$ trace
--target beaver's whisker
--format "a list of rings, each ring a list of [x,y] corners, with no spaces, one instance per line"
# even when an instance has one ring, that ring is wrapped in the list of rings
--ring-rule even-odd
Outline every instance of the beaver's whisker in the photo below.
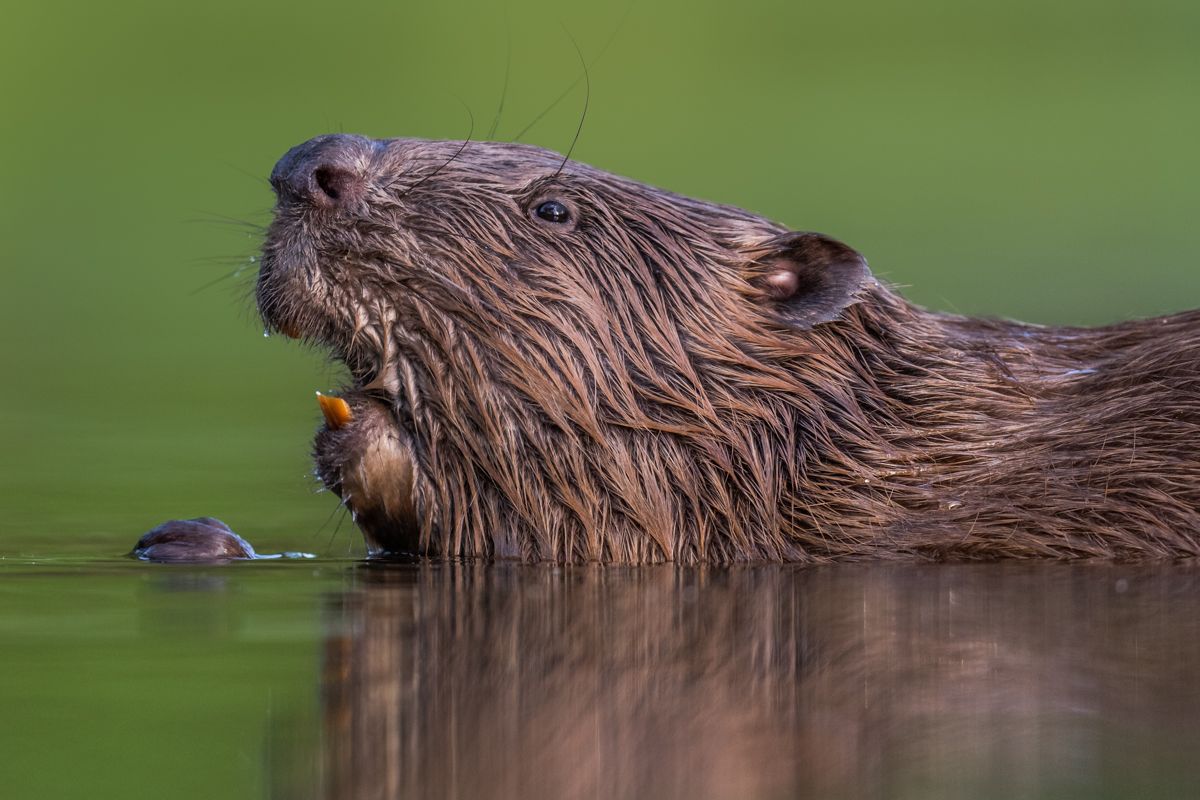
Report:
[[[581,75],[575,78],[545,109],[508,141],[513,142],[521,141],[522,137],[565,99],[585,77]],[[634,4],[634,0],[630,0],[613,30],[590,64],[594,67],[605,54],[620,32],[629,16]]]
[[[423,178],[403,193],[399,195],[399,199],[403,199],[425,183],[437,175],[446,167],[460,156],[472,139],[475,125],[475,120],[473,112],[467,104],[459,98],[457,98],[469,115],[469,130],[467,136],[455,152],[431,173]]]
[[[338,521],[330,538],[327,543],[325,550],[327,555],[330,551],[343,523],[348,516],[353,516],[353,513],[345,503],[350,498],[347,496],[335,511],[335,513],[340,510],[347,513],[343,513],[339,516]]]
[[[338,510],[345,507],[346,502],[345,498],[339,498],[339,502],[333,509],[318,529],[312,534],[312,538],[318,536],[329,524]],[[329,491],[323,484],[318,491]],[[319,482],[323,479],[318,475],[313,475]]]
[[[195,289],[189,292],[189,296],[193,296],[214,286],[227,280],[236,279],[251,269],[251,267],[248,263],[246,266],[240,266],[233,270],[223,274],[201,285]]]
[[[182,220],[187,224],[206,224],[244,229],[252,234],[264,235],[268,229],[268,225],[256,223],[248,220],[231,217],[212,212],[200,211],[192,212],[203,216]]]
[[[569,160],[579,139],[587,114],[590,101],[590,77],[586,61],[578,44],[569,31],[564,27],[564,31],[574,46],[582,68],[585,82],[585,100],[576,131],[570,146],[566,152],[562,161],[552,177],[552,181],[558,177]]]
[[[228,168],[250,179],[255,183],[270,188],[270,182],[260,174],[253,173],[238,166],[230,162],[221,160],[219,163]]]
[[[506,36],[506,64],[503,81],[500,101],[494,118],[485,138],[491,141],[495,137],[503,112],[508,91],[512,60],[512,42],[511,29],[507,4],[502,9]]]

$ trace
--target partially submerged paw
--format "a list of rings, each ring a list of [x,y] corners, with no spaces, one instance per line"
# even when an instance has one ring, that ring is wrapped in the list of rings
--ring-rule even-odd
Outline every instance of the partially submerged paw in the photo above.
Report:
[[[249,542],[236,534],[221,520],[211,517],[181,520],[168,520],[143,535],[138,541],[130,555],[141,560],[165,563],[224,563],[237,560],[288,559],[306,559],[315,558],[312,554],[300,552],[287,552],[276,554],[258,554]]]
[[[170,520],[159,525],[142,536],[133,549],[132,555],[143,560],[161,562],[219,562],[240,559],[253,559],[258,557],[250,543],[236,534],[223,521],[210,517],[182,520]]]

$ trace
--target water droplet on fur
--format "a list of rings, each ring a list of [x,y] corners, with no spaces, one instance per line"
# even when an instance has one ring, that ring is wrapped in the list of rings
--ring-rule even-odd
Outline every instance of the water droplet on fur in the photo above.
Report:
[[[269,329],[264,328],[263,333],[263,337],[265,338],[269,338],[270,334]]]
[[[950,500],[943,503],[943,508],[946,510],[955,510],[960,508],[963,506],[963,502],[960,500]]]

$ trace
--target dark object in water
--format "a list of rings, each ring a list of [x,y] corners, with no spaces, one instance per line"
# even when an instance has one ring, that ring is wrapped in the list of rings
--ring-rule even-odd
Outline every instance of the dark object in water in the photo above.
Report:
[[[142,536],[135,546],[132,555],[143,560],[162,562],[220,562],[238,559],[253,559],[258,557],[250,543],[236,534],[223,521],[210,517],[204,517],[186,520],[171,520],[161,524]]]
[[[294,147],[270,176],[278,201],[258,276],[257,305],[268,328],[329,347],[348,367],[353,381],[316,439],[317,473],[352,511],[372,550],[536,560],[634,562],[830,561],[839,559],[1172,558],[1200,556],[1200,311],[1088,330],[969,318],[920,309],[875,279],[857,251],[820,233],[796,232],[741,209],[685,198],[524,145],[330,135]]]

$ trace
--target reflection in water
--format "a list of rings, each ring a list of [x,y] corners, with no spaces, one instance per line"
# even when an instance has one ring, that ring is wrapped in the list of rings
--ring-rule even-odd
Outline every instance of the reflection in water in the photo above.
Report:
[[[326,797],[591,798],[958,797],[1091,796],[1098,791],[1137,791],[1139,796],[1177,796],[1195,785],[1200,697],[1194,685],[1200,661],[1200,574],[1185,568],[1018,566],[685,569],[666,566],[633,569],[463,565],[363,566],[355,572],[355,587],[332,600],[323,678],[323,770]]]

